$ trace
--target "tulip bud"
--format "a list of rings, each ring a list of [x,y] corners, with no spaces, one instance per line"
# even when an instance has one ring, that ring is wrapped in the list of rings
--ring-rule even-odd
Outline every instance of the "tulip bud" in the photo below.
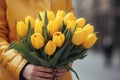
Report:
[[[47,11],[48,22],[49,21],[55,20],[55,15],[53,11]]]
[[[75,25],[75,21],[68,20],[66,28],[67,27],[69,29],[74,29]]]
[[[55,19],[54,21],[50,21],[47,26],[48,32],[50,32],[50,34],[52,37],[54,33],[58,31],[59,31],[60,27],[57,21]]]
[[[93,34],[89,34],[87,38],[82,44],[83,47],[85,48],[89,48],[93,46],[97,40],[97,39],[96,35],[92,33]]]
[[[30,20],[31,26],[32,30],[33,29],[35,25],[35,21],[31,16],[27,16],[25,19],[25,23],[26,23],[28,27],[28,23]]]
[[[81,31],[83,29],[78,27],[77,26],[76,31]]]
[[[67,24],[68,20],[75,21],[76,19],[75,15],[71,12],[69,12],[69,13],[65,15],[64,20],[65,24]]]
[[[76,20],[76,23],[79,28],[81,28],[85,25],[86,21],[85,18],[80,18]]]
[[[61,47],[63,44],[65,39],[65,35],[60,32],[55,32],[53,35],[53,40],[55,43],[57,47]]]
[[[18,34],[21,38],[26,37],[28,30],[28,26],[22,21],[18,22],[17,23],[17,32]]]
[[[34,33],[31,37],[31,42],[33,47],[37,49],[39,49],[43,47],[44,45],[44,37],[39,33]]]
[[[36,19],[34,31],[36,33],[42,33],[42,28],[43,24],[42,21],[41,21],[38,19]]]
[[[85,31],[89,33],[89,34],[94,32],[94,27],[92,25],[88,24],[82,29]]]
[[[44,50],[46,54],[50,56],[54,54],[56,50],[56,46],[54,42],[50,40],[50,42],[49,40],[44,49]]]
[[[76,30],[73,35],[72,39],[72,43],[77,46],[79,46],[81,43],[82,45],[82,43],[84,40],[84,32],[83,34],[82,30]]]
[[[56,20],[60,28],[62,25],[62,18],[58,16],[57,18],[56,16],[55,22]]]
[[[56,14],[56,18],[59,17],[61,17],[63,19],[65,15],[65,12],[62,10],[58,10]]]
[[[94,27],[92,25],[88,24],[83,28],[84,36],[85,40],[86,39],[88,35],[94,32]]]

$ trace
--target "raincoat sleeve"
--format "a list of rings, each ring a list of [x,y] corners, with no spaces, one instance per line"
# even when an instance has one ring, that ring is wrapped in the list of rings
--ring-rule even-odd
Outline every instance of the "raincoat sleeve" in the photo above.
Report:
[[[14,76],[15,80],[19,80],[19,76],[22,69],[27,62],[22,56],[21,54],[20,54],[15,50],[14,49],[8,50],[9,42],[9,32],[8,34],[9,30],[8,32],[9,29],[7,25],[6,14],[6,7],[5,0],[0,0],[0,62],[2,65],[2,66],[6,68],[6,71],[7,69],[10,73],[11,74]]]

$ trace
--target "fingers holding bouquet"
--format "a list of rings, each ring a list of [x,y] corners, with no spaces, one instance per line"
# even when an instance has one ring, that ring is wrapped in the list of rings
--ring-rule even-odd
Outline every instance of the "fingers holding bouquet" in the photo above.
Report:
[[[55,80],[61,80],[61,78],[70,70],[66,69],[62,69],[58,68],[56,70],[55,68],[55,73],[54,77],[55,75]],[[68,66],[71,67],[72,67],[72,62],[68,63]]]
[[[60,68],[55,69],[55,71],[53,74],[53,69],[52,68],[48,68],[41,66],[37,66],[30,64],[28,64],[23,71],[23,77],[28,80],[52,80],[53,78],[54,77],[55,77],[54,80],[59,80],[66,74],[67,70],[65,69],[58,69]]]
[[[51,80],[53,76],[52,71],[52,69],[40,66],[36,66],[31,64],[28,64],[23,71],[23,77],[28,80]]]

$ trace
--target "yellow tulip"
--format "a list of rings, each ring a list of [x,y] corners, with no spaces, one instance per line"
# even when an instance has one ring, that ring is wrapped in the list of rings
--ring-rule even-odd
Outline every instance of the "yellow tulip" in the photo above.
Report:
[[[83,29],[78,27],[77,27],[75,31],[81,31]]]
[[[17,23],[17,32],[18,34],[21,38],[26,37],[28,30],[28,26],[22,21],[18,22]]]
[[[48,22],[49,21],[55,20],[55,15],[53,11],[47,11]]]
[[[30,21],[31,25],[32,30],[33,29],[35,25],[35,21],[31,16],[27,16],[25,19],[25,23],[26,23],[28,27],[28,21]]]
[[[46,54],[50,56],[54,54],[56,50],[56,46],[54,42],[50,40],[50,42],[49,40],[44,49],[44,50]]]
[[[85,48],[89,48],[93,46],[97,40],[97,39],[96,35],[92,33],[93,34],[89,34],[87,38],[82,44],[83,47]]]
[[[60,28],[62,25],[62,18],[58,16],[58,18],[57,16],[55,20],[57,21],[57,22]]]
[[[64,20],[64,21],[66,25],[69,20],[73,21],[77,20],[76,19],[75,15],[71,12],[69,12],[69,13],[65,15]]]
[[[31,37],[31,42],[33,47],[37,49],[39,49],[43,47],[44,45],[44,37],[39,33],[34,33]]]
[[[82,30],[76,30],[73,35],[72,39],[72,43],[77,46],[79,46],[81,43],[82,45],[82,43],[84,40],[84,34]]]
[[[81,28],[85,25],[86,21],[86,19],[84,18],[80,18],[76,20],[76,23],[79,28]]]
[[[65,12],[62,10],[58,10],[56,14],[56,18],[59,17],[61,17],[63,19],[65,15]]]
[[[75,25],[75,21],[68,20],[66,28],[67,27],[69,29],[74,29]]]
[[[88,24],[84,26],[86,27],[83,28],[84,35],[85,40],[86,39],[88,35],[94,32],[94,27],[92,25]]]
[[[63,44],[65,39],[65,35],[60,32],[55,32],[53,35],[53,40],[55,43],[57,47],[61,47]]]
[[[42,28],[43,24],[42,21],[41,21],[38,19],[36,19],[34,31],[36,33],[42,33]]]
[[[58,31],[59,31],[60,27],[56,20],[52,21],[50,21],[47,26],[48,31],[49,31],[51,36],[53,36],[54,33]]]
[[[89,24],[85,25],[86,26],[82,29],[85,31],[89,33],[89,34],[94,32],[94,26],[93,26]]]

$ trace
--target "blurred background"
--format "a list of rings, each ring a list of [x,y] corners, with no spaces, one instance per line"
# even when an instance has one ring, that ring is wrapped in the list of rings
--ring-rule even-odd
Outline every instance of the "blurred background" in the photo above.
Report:
[[[95,45],[95,46],[91,48],[88,52],[88,56],[84,59],[82,60],[78,60],[73,63],[73,68],[78,74],[81,80],[120,80],[120,0],[73,0],[73,5],[75,9],[76,16],[79,17],[83,17],[87,19],[87,23],[90,23],[95,26],[95,30],[100,33],[98,33],[99,39]],[[77,80],[74,74],[72,74],[73,78],[73,80]]]

